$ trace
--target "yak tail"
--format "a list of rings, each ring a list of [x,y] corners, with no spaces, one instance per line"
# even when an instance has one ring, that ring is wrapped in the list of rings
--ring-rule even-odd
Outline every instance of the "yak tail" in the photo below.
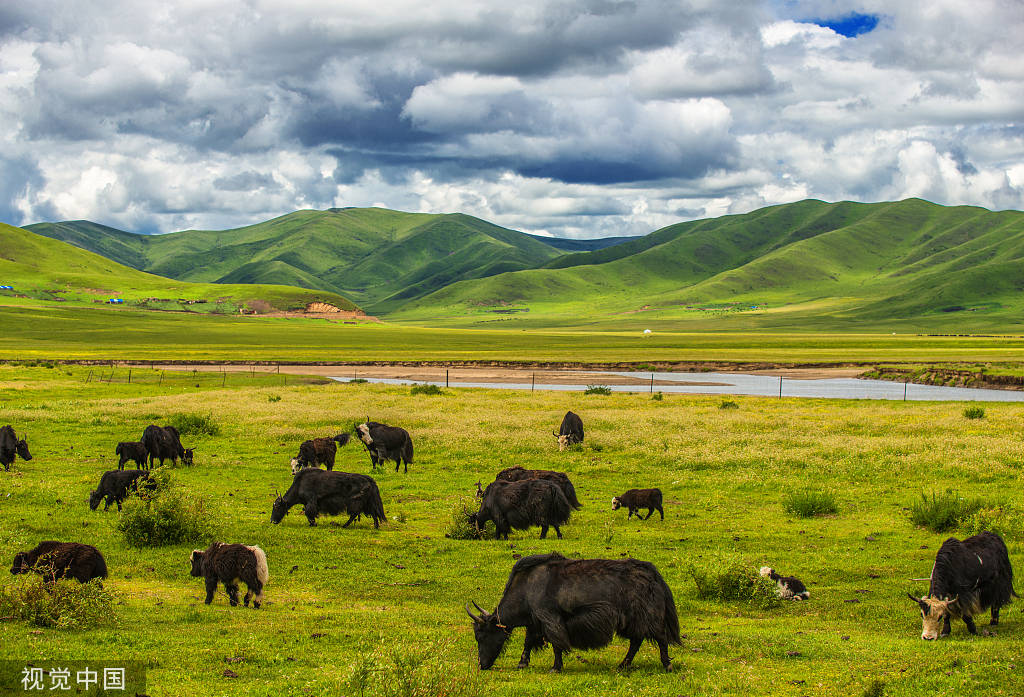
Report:
[[[108,575],[108,570],[104,559],[101,554],[96,553],[94,561],[94,578],[98,576],[99,578],[106,579]]]
[[[582,508],[582,504],[578,501],[573,483],[567,480],[565,490],[566,497],[573,509],[578,510]]]
[[[406,463],[413,463],[413,444],[411,438],[407,435],[403,448],[402,456]]]
[[[375,483],[371,487],[366,505],[368,510],[366,512],[373,518],[375,522],[379,520],[385,523],[387,520],[379,490]]]
[[[681,645],[679,622],[676,607],[672,593],[666,582],[661,578],[659,573],[658,580],[662,588],[663,596],[666,601],[666,605],[664,619],[664,629],[666,630],[668,642],[675,645]]]
[[[337,435],[332,439],[340,446],[344,446],[349,442],[350,436],[346,431]]]
[[[269,579],[269,571],[266,556],[263,550],[257,546],[250,546],[249,548],[253,553],[256,559],[256,571],[257,577],[261,584],[266,584]]]

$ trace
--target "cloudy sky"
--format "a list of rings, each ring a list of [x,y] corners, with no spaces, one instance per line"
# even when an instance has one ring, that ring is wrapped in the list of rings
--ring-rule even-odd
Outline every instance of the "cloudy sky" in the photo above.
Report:
[[[873,202],[917,196],[941,203],[1024,209],[1024,3],[1019,0],[670,0],[518,0],[511,2],[464,0],[76,0],[0,1],[0,221],[17,224],[82,218],[141,233],[241,226],[299,209],[374,205],[410,211],[466,212],[518,230],[577,237],[640,234],[683,220],[749,211],[761,206],[809,198]]]

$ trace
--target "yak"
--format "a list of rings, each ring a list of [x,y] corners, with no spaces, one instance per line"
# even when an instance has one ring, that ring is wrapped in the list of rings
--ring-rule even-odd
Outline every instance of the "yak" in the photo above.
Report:
[[[108,510],[112,502],[116,503],[118,511],[122,511],[122,503],[132,492],[144,489],[151,491],[156,488],[156,482],[151,479],[147,471],[140,469],[132,470],[111,470],[104,473],[96,490],[90,492],[89,505],[91,510],[96,510],[101,500],[105,500],[104,511]]]
[[[1010,602],[1012,596],[1020,597],[1013,591],[1013,573],[1006,546],[1000,536],[990,531],[985,531],[961,541],[953,538],[946,539],[938,551],[931,575],[928,595],[920,598],[908,594],[919,606],[923,617],[922,639],[931,640],[950,635],[952,619],[962,619],[971,635],[978,633],[972,616],[991,608],[991,625],[997,626],[1000,608]]]
[[[147,459],[149,454],[144,443],[140,442],[119,442],[115,450],[115,454],[119,456],[118,468],[123,470],[126,463],[133,460],[139,468],[145,468],[147,465]]]
[[[559,539],[563,537],[559,527],[568,521],[573,508],[558,484],[542,479],[527,479],[515,482],[493,481],[486,489],[478,512],[469,516],[470,525],[480,526],[490,520],[495,523],[498,539],[507,539],[511,529],[525,530],[534,525],[541,526],[540,539],[545,539],[549,526],[553,527]]]
[[[95,578],[103,579],[107,577],[108,571],[103,555],[94,546],[73,542],[44,541],[28,552],[20,552],[16,554],[11,570],[12,574],[27,573],[31,571],[44,575],[47,581],[53,581],[64,578],[74,579],[84,584]]]
[[[259,609],[263,600],[263,588],[269,579],[269,572],[266,556],[261,547],[213,542],[205,551],[193,550],[190,556],[191,567],[190,576],[205,578],[206,593],[205,604],[211,604],[218,582],[223,583],[231,606],[238,606],[238,585],[240,581],[246,583],[247,590],[243,603],[246,608],[252,599],[254,609]]]
[[[171,426],[162,427],[155,425],[148,425],[145,430],[141,441],[144,445],[148,454],[148,463],[151,468],[154,460],[158,458],[163,466],[165,459],[170,459],[176,466],[178,458],[185,458],[186,452],[181,444],[179,433],[175,427]]]
[[[800,601],[810,599],[810,592],[800,580],[792,576],[782,576],[769,566],[760,567],[759,574],[763,577],[768,578],[776,582],[776,593],[779,598],[787,600]]]
[[[408,473],[408,464],[413,463],[413,445],[411,437],[405,429],[367,420],[361,424],[355,424],[354,430],[370,454],[372,469],[383,465],[388,460],[396,462],[395,472],[404,464],[404,472]]]
[[[527,479],[542,479],[551,481],[560,487],[572,507],[578,511],[582,506],[576,496],[575,488],[566,474],[561,472],[545,470],[531,470],[525,469],[520,466],[516,466],[500,471],[495,480],[510,481],[521,481]]]
[[[563,418],[558,432],[553,434],[557,439],[559,447],[559,451],[563,451],[573,445],[582,443],[584,439],[584,431],[582,421],[580,417],[572,411],[568,411]]]
[[[648,508],[647,516],[642,520],[648,520],[656,509],[664,521],[664,514],[662,506],[663,499],[661,489],[653,488],[651,489],[635,489],[627,490],[623,495],[612,498],[612,511],[617,510],[621,507],[626,507],[628,511],[627,520],[635,514],[640,519],[639,508]]]
[[[304,441],[300,446],[298,454],[291,461],[292,474],[296,474],[300,470],[307,467],[317,467],[321,464],[326,465],[326,470],[333,470],[338,445],[345,445],[349,439],[349,434],[344,433],[330,438],[316,438]]]
[[[550,643],[554,653],[553,672],[563,668],[563,653],[575,649],[588,649],[606,646],[616,634],[629,640],[629,648],[619,667],[628,668],[644,640],[658,643],[663,669],[671,671],[668,644],[680,645],[679,624],[672,592],[653,564],[633,559],[568,559],[557,553],[524,557],[516,562],[507,581],[503,595],[494,612],[489,613],[473,602],[480,615],[474,615],[467,604],[466,610],[473,621],[480,669],[491,669],[515,627],[526,627],[526,636],[519,668],[529,666],[531,653]]]
[[[18,439],[12,425],[6,425],[0,428],[0,464],[3,464],[5,471],[9,471],[10,467],[18,456],[27,461],[32,460],[26,439]]]
[[[370,476],[308,468],[298,472],[285,495],[277,497],[273,504],[271,522],[277,525],[294,505],[301,503],[310,526],[315,526],[318,514],[336,515],[345,511],[350,517],[342,527],[347,527],[363,515],[372,517],[375,529],[386,517],[377,484]]]

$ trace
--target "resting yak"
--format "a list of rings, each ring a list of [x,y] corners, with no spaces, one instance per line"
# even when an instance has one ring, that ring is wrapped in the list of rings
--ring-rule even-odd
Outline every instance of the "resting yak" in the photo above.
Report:
[[[122,502],[133,492],[144,489],[151,491],[156,488],[156,484],[145,470],[135,469],[133,470],[111,470],[104,473],[96,490],[90,492],[89,505],[91,510],[96,510],[101,500],[105,500],[104,511],[108,510],[112,502],[116,504],[119,512],[122,508]]]
[[[28,552],[20,552],[16,554],[11,570],[12,574],[27,573],[31,571],[44,575],[47,581],[53,581],[64,578],[70,578],[85,583],[95,578],[107,578],[108,572],[104,557],[94,546],[72,542],[44,541]]]
[[[582,443],[584,439],[584,431],[582,421],[580,417],[572,411],[568,411],[563,418],[558,433],[553,433],[558,441],[559,451],[563,451],[573,445]]]
[[[252,599],[254,609],[259,609],[263,600],[263,588],[269,579],[269,574],[266,556],[262,549],[256,546],[251,546],[214,542],[204,551],[194,549],[190,556],[191,568],[190,574],[194,577],[204,577],[206,590],[205,604],[211,604],[218,582],[223,583],[231,606],[238,606],[239,581],[246,583],[247,591],[243,601],[246,608]]]
[[[542,479],[550,481],[558,485],[573,508],[579,510],[582,506],[577,499],[574,486],[566,474],[561,472],[545,470],[529,470],[517,466],[503,470],[496,475],[496,480],[507,481],[520,481],[528,479]]]
[[[187,452],[181,445],[179,433],[175,427],[171,426],[162,427],[155,425],[148,425],[145,430],[141,441],[147,450],[149,467],[153,466],[154,459],[159,459],[162,466],[166,458],[170,459],[176,466],[178,458],[182,458],[184,464],[189,464],[191,460],[191,450]]]
[[[396,473],[401,465],[404,465],[404,472],[408,473],[408,464],[413,463],[413,445],[411,437],[405,429],[367,420],[361,424],[355,424],[354,429],[356,434],[364,444],[370,455],[372,468],[383,467],[385,462],[390,460],[396,463],[395,469]]]
[[[316,438],[305,441],[300,445],[299,452],[291,461],[291,467],[293,475],[303,468],[312,467],[317,467],[321,464],[325,465],[327,470],[333,470],[338,445],[344,446],[349,441],[349,434],[343,433],[331,438]]]
[[[302,504],[310,526],[316,526],[316,517],[320,514],[337,515],[345,511],[350,517],[342,527],[347,527],[363,515],[372,517],[375,529],[386,517],[377,484],[371,477],[365,475],[321,470],[309,468],[299,471],[295,476],[291,486],[283,497],[277,497],[272,508],[271,522],[277,525],[294,505]]]
[[[514,482],[500,481],[493,482],[486,488],[479,511],[469,516],[470,525],[479,526],[490,520],[495,523],[498,539],[507,539],[511,529],[525,530],[534,525],[541,526],[540,539],[545,539],[549,526],[554,528],[559,539],[563,537],[559,527],[568,521],[572,511],[571,505],[558,484],[542,479],[528,479]]]
[[[907,593],[920,607],[923,620],[922,639],[931,640],[950,635],[952,619],[961,618],[972,635],[978,633],[972,616],[991,608],[991,625],[997,625],[1000,608],[1010,602],[1012,596],[1016,596],[1012,586],[1013,573],[1006,546],[996,533],[985,531],[961,541],[954,538],[947,539],[938,551],[931,575],[929,594],[921,599]]]
[[[3,464],[5,471],[9,471],[11,465],[15,460],[16,456],[20,456],[24,460],[28,461],[32,459],[27,443],[26,439],[18,439],[12,425],[6,425],[0,428],[0,464]]]
[[[618,667],[627,669],[644,640],[657,642],[664,670],[672,670],[667,645],[680,643],[678,616],[671,591],[653,564],[633,559],[568,559],[557,553],[524,557],[516,562],[508,579],[504,593],[494,613],[488,613],[473,602],[480,614],[475,616],[467,605],[466,611],[473,620],[480,669],[491,669],[515,627],[525,627],[527,632],[519,668],[528,667],[531,653],[549,642],[554,650],[553,672],[563,668],[562,654],[570,650],[604,647],[617,634],[630,642],[627,654]]]

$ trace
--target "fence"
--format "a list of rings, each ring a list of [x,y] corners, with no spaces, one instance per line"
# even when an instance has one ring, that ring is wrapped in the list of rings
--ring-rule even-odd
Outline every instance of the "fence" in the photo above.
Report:
[[[96,382],[109,383],[204,387],[219,386],[247,386],[299,384],[310,382],[311,378],[281,373],[278,366],[230,366],[231,370],[201,370],[195,367],[190,368],[186,366],[154,367],[132,365],[134,366],[97,366],[90,368],[85,378],[85,383]]]

